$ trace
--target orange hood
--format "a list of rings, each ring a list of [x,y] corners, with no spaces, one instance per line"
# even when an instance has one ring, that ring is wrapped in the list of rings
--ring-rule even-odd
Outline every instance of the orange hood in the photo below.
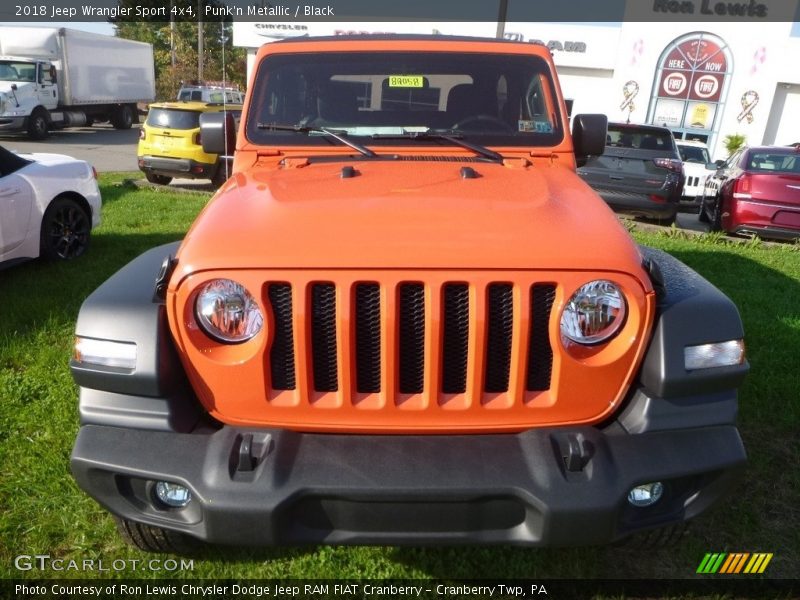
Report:
[[[638,250],[606,204],[570,169],[550,164],[521,167],[512,161],[508,164],[458,161],[343,160],[306,164],[304,160],[290,167],[253,167],[246,173],[237,173],[209,204],[189,232],[180,250],[177,282],[190,273],[211,269],[228,268],[507,269],[600,270],[630,273],[646,282]],[[462,178],[462,167],[471,167],[479,176],[475,178]],[[354,177],[342,178],[342,169],[348,165],[357,169]]]

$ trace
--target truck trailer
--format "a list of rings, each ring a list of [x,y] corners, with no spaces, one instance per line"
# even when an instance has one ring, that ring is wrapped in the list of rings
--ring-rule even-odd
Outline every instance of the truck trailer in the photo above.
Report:
[[[137,102],[151,102],[155,97],[155,82],[153,50],[150,44],[64,28],[44,27],[0,27],[0,132],[26,131],[30,139],[44,140],[52,129],[91,125],[95,122],[108,121],[117,129],[127,129],[138,120]]]

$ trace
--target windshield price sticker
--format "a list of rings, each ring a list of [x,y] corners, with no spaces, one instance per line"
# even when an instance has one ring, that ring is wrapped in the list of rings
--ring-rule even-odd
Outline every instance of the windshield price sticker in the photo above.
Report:
[[[408,88],[422,88],[424,85],[424,77],[416,75],[389,75],[389,87]]]

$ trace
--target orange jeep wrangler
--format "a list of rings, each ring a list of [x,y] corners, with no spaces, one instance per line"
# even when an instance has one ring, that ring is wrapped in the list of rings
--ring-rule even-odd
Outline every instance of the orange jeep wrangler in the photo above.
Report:
[[[742,325],[735,305],[708,282],[666,253],[636,246],[606,204],[574,172],[589,156],[602,154],[606,139],[605,115],[575,115],[571,129],[550,52],[543,45],[449,37],[363,36],[280,41],[261,47],[237,135],[223,113],[202,115],[202,141],[207,153],[235,153],[232,175],[196,220],[182,243],[155,247],[126,266],[87,298],[79,314],[72,371],[80,390],[81,425],[70,463],[78,484],[116,517],[123,537],[145,550],[176,550],[195,540],[235,544],[375,544],[492,543],[545,546],[611,543],[638,532],[677,527],[706,509],[734,485],[747,458],[735,424],[738,387],[746,373]]]

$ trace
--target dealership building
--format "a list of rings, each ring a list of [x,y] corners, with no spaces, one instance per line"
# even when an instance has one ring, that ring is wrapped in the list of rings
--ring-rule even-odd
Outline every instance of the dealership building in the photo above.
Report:
[[[305,23],[233,22],[233,44],[248,49],[248,76],[253,68],[256,52],[262,44],[288,37],[372,33],[429,33],[494,37],[500,33],[504,38],[526,42],[539,41],[551,48],[565,98],[573,100],[572,114],[604,112],[613,121],[656,124],[669,127],[677,138],[705,140],[713,158],[725,158],[724,138],[730,134],[744,134],[749,145],[800,143],[800,26],[794,21],[760,21],[758,16],[727,17],[725,21],[656,20],[674,18],[663,13],[671,9],[701,15],[709,0],[683,0],[648,4],[649,16],[638,3],[634,13],[615,23],[453,22],[432,23],[380,22],[311,22]],[[763,12],[769,14],[769,1],[763,3]],[[772,0],[785,8],[785,0]]]

